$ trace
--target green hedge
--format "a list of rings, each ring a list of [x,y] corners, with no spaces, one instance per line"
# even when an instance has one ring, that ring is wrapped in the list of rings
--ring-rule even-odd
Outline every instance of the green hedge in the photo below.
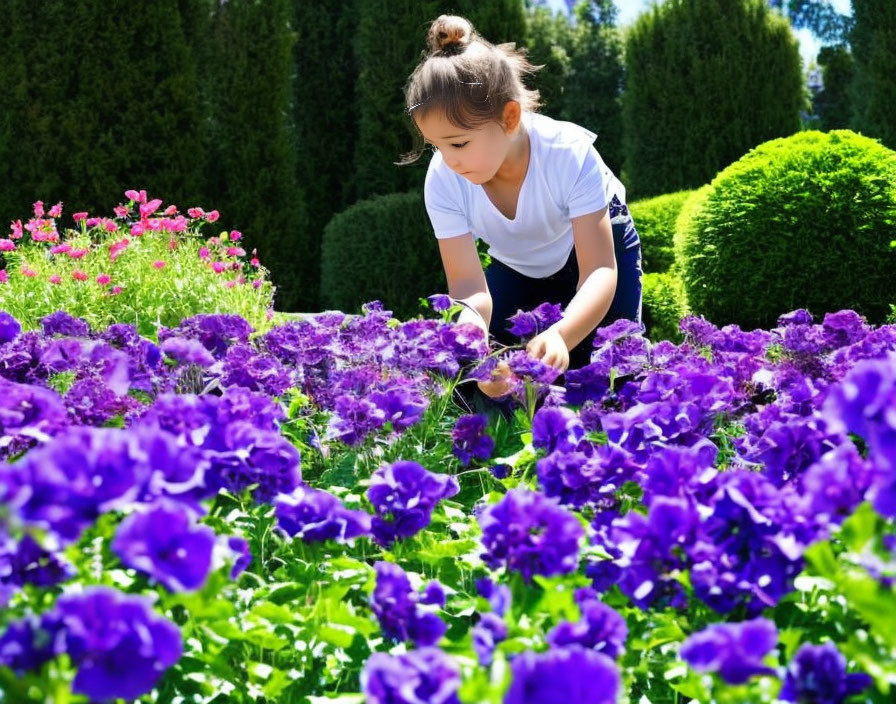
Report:
[[[379,300],[399,318],[413,317],[422,313],[418,299],[447,289],[437,241],[433,235],[421,192],[412,191],[374,197],[358,202],[335,216],[325,228],[322,246],[321,279],[321,298],[325,306],[349,313],[358,311],[361,304],[373,300]]]
[[[626,34],[625,52],[626,86],[622,101],[625,130],[625,167],[622,172],[631,200],[701,186],[751,148],[767,140],[792,134],[800,130],[800,110],[807,107],[798,43],[786,19],[771,10],[766,0],[739,0],[733,3],[716,0],[667,0],[642,14]]]
[[[669,271],[659,273],[645,273],[642,280],[642,319],[646,327],[646,335],[651,341],[670,340],[677,343],[683,339],[679,326],[680,321],[688,312],[683,285],[680,279]]]
[[[719,174],[708,186],[698,191],[684,204],[675,235],[676,258],[691,309],[719,325],[736,323],[744,327],[772,327],[780,314],[802,306],[817,314],[847,308],[855,309],[873,323],[881,323],[888,312],[896,280],[896,250],[888,245],[896,236],[896,153],[874,140],[844,129],[827,133],[809,131],[760,145]]]
[[[681,191],[629,203],[629,208],[642,245],[642,265],[645,272],[661,273],[670,269],[674,261],[674,249],[673,242],[676,222],[682,207],[694,191]]]

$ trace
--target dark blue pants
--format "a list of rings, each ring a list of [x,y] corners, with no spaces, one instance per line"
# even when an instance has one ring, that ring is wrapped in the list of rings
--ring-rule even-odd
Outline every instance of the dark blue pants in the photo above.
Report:
[[[494,258],[485,273],[493,305],[490,327],[490,334],[499,342],[506,344],[519,344],[520,340],[507,331],[507,319],[519,310],[530,310],[545,302],[567,306],[575,294],[579,274],[574,247],[564,267],[553,275],[543,278],[533,278],[523,275]],[[617,287],[610,309],[598,327],[606,326],[622,317],[642,324],[642,273],[640,240],[626,206],[614,196],[610,209],[617,269]],[[570,368],[579,368],[589,364],[594,334],[592,332],[570,352]]]

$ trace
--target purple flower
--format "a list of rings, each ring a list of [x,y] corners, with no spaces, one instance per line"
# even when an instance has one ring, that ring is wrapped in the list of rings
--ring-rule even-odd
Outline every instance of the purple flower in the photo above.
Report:
[[[774,670],[762,664],[764,656],[775,647],[778,637],[777,629],[772,621],[764,618],[758,618],[753,620],[737,623],[714,624],[688,637],[680,648],[681,657],[697,672],[717,672],[728,684],[743,684],[755,675],[774,674]]]
[[[234,580],[251,564],[252,556],[248,542],[244,538],[237,536],[229,536],[227,539],[227,547],[235,557],[231,570],[230,579]]]
[[[228,348],[223,360],[222,383],[226,386],[240,386],[255,391],[259,391],[271,396],[280,396],[293,385],[292,375],[275,356],[265,353],[260,353],[249,344],[237,343]]]
[[[562,319],[563,310],[561,304],[553,304],[544,302],[531,311],[520,311],[507,319],[512,324],[507,327],[511,334],[521,338],[529,337],[545,331],[552,325]]]
[[[342,394],[336,399],[334,413],[331,419],[325,436],[327,440],[336,439],[348,445],[355,445],[361,443],[369,434],[382,427],[386,421],[386,414],[384,410],[376,405],[372,401],[347,394]]]
[[[846,674],[846,659],[832,642],[827,642],[821,645],[804,644],[798,649],[788,667],[785,681],[779,695],[780,700],[788,702],[819,704],[841,704],[849,697],[859,693],[871,684],[871,677],[863,673]]]
[[[26,534],[18,543],[8,537],[4,537],[0,527],[0,585],[13,585],[19,587],[27,583],[39,586],[51,586],[67,580],[74,576],[75,572],[74,568],[63,556],[44,549],[30,534]]]
[[[66,595],[59,598],[54,613],[58,616],[64,649],[78,669],[73,684],[73,691],[97,700],[117,698],[133,699],[149,692],[164,672],[180,658],[182,651],[181,636],[175,624],[153,613],[148,598],[124,594],[108,587],[93,587],[80,594]]]
[[[584,429],[576,413],[567,408],[559,407],[542,407],[534,414],[532,429],[532,442],[534,447],[544,449],[549,453],[559,450],[565,451],[574,450],[584,434]]]
[[[174,330],[163,327],[159,329],[159,342],[162,343],[170,337],[184,337],[199,340],[207,350],[211,352],[216,359],[222,359],[231,344],[248,342],[249,336],[254,330],[245,319],[238,315],[228,314],[200,314],[183,320]]]
[[[185,365],[197,365],[204,369],[210,367],[215,361],[214,357],[198,340],[181,337],[171,337],[162,342],[161,349],[165,354],[179,363]]]
[[[848,373],[841,383],[832,387],[822,406],[822,415],[834,431],[853,433],[862,437],[869,447],[869,459],[880,473],[875,486],[874,506],[884,517],[896,517],[896,352],[890,351],[886,357],[859,361]]]
[[[494,651],[498,643],[506,639],[508,631],[503,619],[495,613],[486,613],[481,615],[480,619],[473,628],[471,634],[473,651],[477,654],[478,661],[482,667],[488,667],[492,662]]]
[[[310,542],[332,540],[342,543],[370,533],[371,517],[364,512],[347,509],[337,497],[327,492],[301,485],[289,494],[280,494],[275,498],[274,503],[279,526],[289,535]]]
[[[427,298],[434,311],[441,312],[451,307],[452,303],[451,297],[445,294],[434,294]]]
[[[418,647],[435,645],[446,631],[446,625],[437,614],[420,609],[418,604],[426,603],[424,598],[435,596],[430,593],[422,598],[412,589],[410,581],[403,569],[396,564],[380,561],[375,564],[376,578],[376,585],[370,601],[371,607],[386,637],[402,641],[412,640]]]
[[[89,322],[81,318],[76,318],[61,310],[42,318],[41,323],[44,334],[48,337],[52,336],[56,334],[73,337],[89,337],[91,332]]]
[[[460,669],[451,658],[438,648],[426,647],[395,656],[380,652],[372,654],[361,673],[361,687],[369,704],[461,704],[457,693],[461,683]]]
[[[10,624],[0,638],[0,664],[8,667],[20,675],[28,671],[37,669],[58,654],[54,643],[58,629],[58,620],[51,614],[46,614],[41,617],[30,616]]]
[[[792,325],[808,325],[812,324],[813,317],[809,311],[805,309],[797,309],[789,313],[779,316],[777,323],[781,327]]]
[[[504,616],[511,604],[511,593],[508,586],[494,583],[490,578],[482,578],[477,580],[475,584],[477,593],[489,602],[493,611],[500,616]]]
[[[381,466],[371,477],[367,495],[377,514],[372,521],[372,531],[378,543],[387,546],[396,540],[410,537],[429,525],[432,511],[438,501],[454,496],[460,490],[457,480],[451,476],[431,473],[418,463],[411,461],[399,461]]]
[[[5,311],[0,311],[0,345],[5,344],[15,339],[21,332],[21,325],[12,315]]]
[[[553,648],[559,648],[575,644],[604,653],[615,660],[625,652],[625,643],[628,633],[627,625],[622,616],[613,609],[595,598],[581,599],[579,604],[582,617],[581,621],[574,623],[564,621],[553,628],[547,635],[547,642]]]
[[[383,414],[383,424],[390,423],[395,431],[401,431],[419,422],[428,407],[429,403],[421,394],[397,382],[393,387],[372,392],[368,398]]]
[[[468,466],[473,458],[482,461],[487,461],[491,456],[495,444],[493,438],[486,433],[488,418],[482,414],[461,415],[457,420],[452,433],[453,441],[453,453],[460,461],[463,466]]]
[[[126,565],[149,575],[173,591],[191,591],[199,588],[204,584],[211,566],[212,553],[215,541],[215,533],[210,527],[193,523],[189,513],[183,506],[162,500],[142,511],[130,515],[121,523],[110,546]]]
[[[70,423],[67,411],[58,393],[53,390],[34,385],[21,384],[0,378],[0,458],[7,458],[31,447],[38,443],[47,441]]]
[[[527,581],[537,574],[547,576],[574,571],[578,564],[579,540],[584,532],[577,518],[542,494],[522,489],[512,489],[496,504],[486,507],[478,512],[478,519],[482,532],[482,540],[486,551],[482,558],[492,570],[500,566],[520,572]]]
[[[573,646],[568,648],[554,649],[544,653],[525,652],[515,657],[511,662],[512,680],[504,698],[504,704],[545,704],[550,701],[566,704],[615,704],[621,683],[619,670],[611,658],[593,650]]]
[[[837,312],[827,313],[824,317],[822,325],[824,338],[828,347],[833,349],[847,346],[859,341],[868,334],[869,329],[865,324],[864,319],[856,312],[852,310],[842,310]]]

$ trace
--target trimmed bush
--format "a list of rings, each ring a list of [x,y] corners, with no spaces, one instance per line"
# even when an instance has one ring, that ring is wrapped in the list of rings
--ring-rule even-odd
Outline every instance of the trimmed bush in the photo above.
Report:
[[[817,314],[851,307],[875,324],[884,321],[896,286],[896,251],[888,245],[896,236],[896,153],[874,140],[844,129],[827,133],[809,131],[760,145],[725,170],[684,204],[676,233],[676,265],[680,268],[690,308],[718,325],[736,323],[745,328],[774,326],[778,315],[802,306]]]
[[[800,131],[800,110],[807,107],[798,43],[787,20],[769,8],[767,0],[740,0],[732,3],[715,0],[667,0],[641,15],[625,36],[626,89],[623,98],[625,165],[621,177],[633,199],[701,186],[751,148],[767,140]]]
[[[642,318],[646,328],[647,337],[652,341],[669,340],[679,343],[683,338],[679,328],[680,321],[688,312],[682,281],[674,274],[667,272],[660,273],[645,273],[642,280]]]
[[[437,241],[433,235],[421,191],[375,196],[359,202],[335,216],[325,228],[322,246],[321,279],[321,298],[325,306],[349,313],[357,311],[362,303],[378,299],[399,318],[415,317],[421,313],[419,298],[447,290]]]
[[[674,262],[674,249],[673,242],[676,222],[682,207],[694,191],[681,191],[627,204],[642,244],[642,265],[645,272],[661,273],[669,270]]]

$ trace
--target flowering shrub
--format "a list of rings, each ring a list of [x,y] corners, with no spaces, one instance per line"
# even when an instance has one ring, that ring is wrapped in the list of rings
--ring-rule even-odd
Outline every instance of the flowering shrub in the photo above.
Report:
[[[218,220],[218,212],[195,207],[182,214],[174,204],[165,207],[161,199],[149,199],[145,191],[126,190],[127,202],[113,207],[113,217],[74,213],[72,226],[62,227],[63,203],[58,203],[47,209],[42,201],[35,202],[33,217],[24,222],[20,219],[11,223],[8,237],[0,239],[0,254],[7,265],[0,272],[0,309],[12,313],[27,330],[36,328],[41,318],[61,309],[86,320],[96,328],[122,322],[134,324],[142,335],[154,336],[159,325],[173,326],[191,315],[221,310],[240,315],[256,328],[267,329],[272,312],[274,289],[253,250],[249,259],[242,245],[242,233],[235,230],[205,238],[200,231]]]
[[[851,310],[828,313],[819,323],[804,309],[782,316],[773,330],[720,329],[697,316],[681,320],[682,343],[651,343],[624,320],[598,330],[591,365],[567,373],[566,384],[518,351],[505,352],[518,376],[513,412],[466,413],[453,391],[489,365],[481,336],[443,320],[397,321],[375,301],[358,316],[329,313],[277,325],[260,335],[238,314],[198,314],[161,329],[155,342],[126,322],[102,328],[58,310],[30,330],[0,311],[0,693],[10,701],[232,701],[239,704],[304,701],[525,704],[563,702],[889,702],[896,682],[896,536],[894,494],[896,483],[896,326],[870,326]]]

